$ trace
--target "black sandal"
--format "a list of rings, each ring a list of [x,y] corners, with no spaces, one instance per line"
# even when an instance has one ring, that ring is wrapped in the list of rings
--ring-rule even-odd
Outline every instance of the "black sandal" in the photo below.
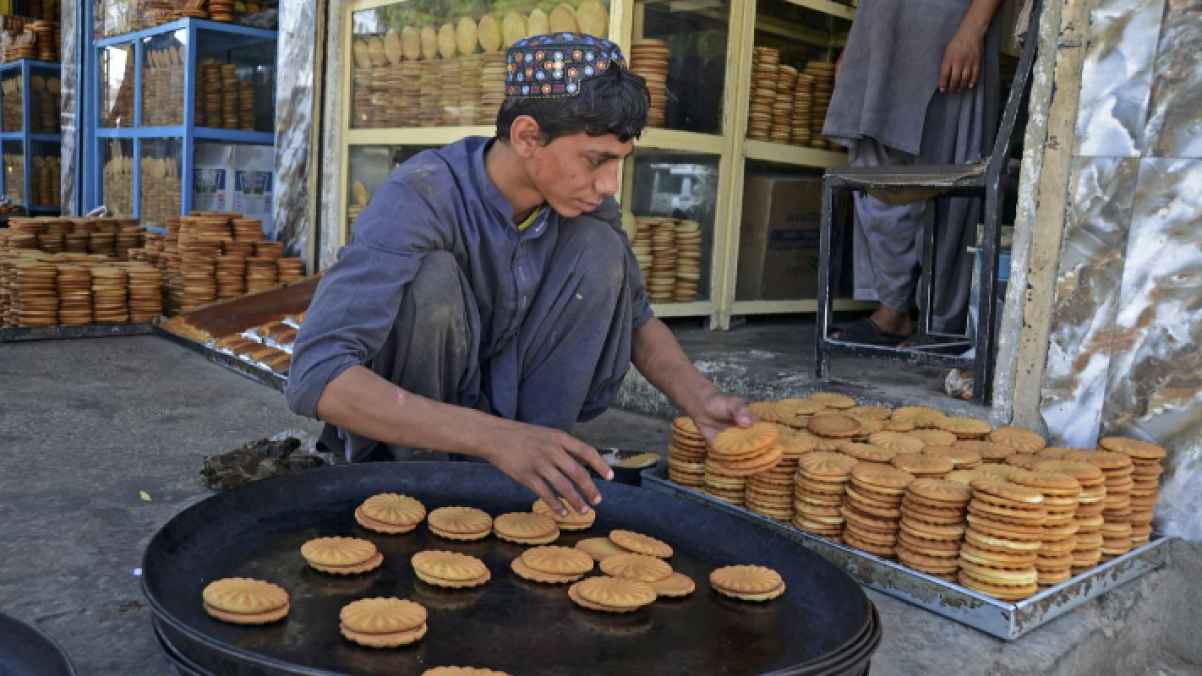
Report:
[[[861,318],[850,323],[836,327],[831,333],[831,339],[854,343],[880,346],[895,347],[908,340],[911,336],[890,333],[883,331],[869,318]]]

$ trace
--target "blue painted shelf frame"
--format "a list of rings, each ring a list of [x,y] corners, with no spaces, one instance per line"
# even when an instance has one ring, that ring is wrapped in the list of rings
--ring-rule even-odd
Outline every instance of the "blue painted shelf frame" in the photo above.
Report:
[[[274,132],[266,132],[195,126],[195,111],[199,53],[202,47],[207,51],[232,51],[240,47],[277,41],[277,32],[248,26],[191,18],[185,18],[147,29],[102,39],[93,39],[92,2],[85,2],[84,34],[89,43],[84,69],[86,74],[84,87],[86,128],[85,145],[91,151],[86,153],[84,185],[85,211],[103,204],[103,165],[105,144],[113,140],[129,140],[132,144],[132,175],[131,198],[133,217],[141,217],[141,162],[143,143],[147,141],[174,140],[180,142],[181,216],[193,209],[193,169],[197,141],[271,146],[274,142]],[[183,98],[183,124],[174,126],[142,126],[143,67],[147,38],[174,34],[184,31]],[[100,102],[99,95],[102,53],[111,46],[132,48],[134,61],[134,93],[132,125],[127,127],[100,127]],[[276,51],[272,49],[273,73],[277,66]]]
[[[24,183],[22,187],[22,204],[30,214],[60,214],[60,206],[33,204],[32,183],[33,174],[32,169],[33,143],[44,143],[61,144],[61,133],[32,132],[32,112],[33,99],[31,81],[32,76],[41,73],[53,74],[57,78],[61,72],[61,64],[30,59],[21,59],[0,64],[0,79],[7,77],[15,71],[19,72],[22,95],[22,123],[20,131],[3,129],[0,133],[0,142],[6,143],[17,142],[22,143],[22,156]],[[7,172],[0,170],[0,194],[7,194]],[[2,93],[0,93],[0,106],[2,106]]]

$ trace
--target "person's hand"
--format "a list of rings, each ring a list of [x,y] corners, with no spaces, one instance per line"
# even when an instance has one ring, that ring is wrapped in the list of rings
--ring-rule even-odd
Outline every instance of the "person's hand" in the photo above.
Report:
[[[715,392],[708,395],[702,402],[701,410],[693,412],[691,416],[694,422],[707,441],[712,442],[719,432],[731,426],[750,427],[754,422],[754,417],[742,399],[719,392]]]
[[[961,28],[955,35],[946,48],[940,69],[939,92],[954,93],[975,87],[979,78],[983,46],[983,38],[979,33]]]
[[[494,440],[484,458],[506,474],[531,490],[549,506],[561,514],[565,513],[557,496],[563,496],[576,511],[584,513],[590,505],[597,505],[602,497],[584,466],[591,467],[605,479],[612,479],[613,473],[594,448],[559,430],[523,423],[514,423]]]

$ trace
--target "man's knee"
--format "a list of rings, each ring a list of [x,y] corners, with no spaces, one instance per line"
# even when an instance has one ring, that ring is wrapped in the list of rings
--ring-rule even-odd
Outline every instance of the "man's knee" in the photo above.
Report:
[[[578,262],[576,269],[582,275],[589,278],[601,278],[606,282],[615,286],[622,284],[626,270],[626,246],[621,235],[606,223],[599,221],[585,221],[577,224],[563,235],[566,239],[561,246],[564,252],[569,258]]]
[[[453,254],[445,251],[434,251],[426,255],[418,272],[408,290],[414,311],[413,322],[418,325],[435,329],[460,330],[466,319],[463,284],[458,264]]]

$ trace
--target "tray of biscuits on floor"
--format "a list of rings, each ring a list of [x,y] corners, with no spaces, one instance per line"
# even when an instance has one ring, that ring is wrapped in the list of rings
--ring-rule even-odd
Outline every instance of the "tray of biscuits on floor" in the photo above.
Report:
[[[203,355],[210,360],[267,386],[283,391],[291,362],[293,346],[319,278],[315,277],[302,282],[210,305],[178,315],[162,322],[156,327],[159,333]]]
[[[241,674],[401,674],[444,673],[568,674],[583,673],[865,674],[881,636],[879,617],[861,587],[847,574],[776,529],[751,523],[728,512],[615,482],[597,482],[604,498],[596,509],[556,511],[486,463],[414,461],[333,466],[251,483],[210,497],[179,513],[151,538],[144,555],[142,580],[158,639],[169,658],[188,673]],[[489,671],[436,671],[449,666]]]
[[[1155,444],[1120,436],[1103,436],[1095,449],[1049,447],[1042,435],[1020,427],[994,427],[986,421],[919,406],[892,407],[860,402],[843,392],[818,391],[801,398],[753,402],[750,407],[757,420],[751,428],[726,430],[708,444],[688,417],[674,419],[665,463],[643,473],[642,484],[647,488],[707,502],[794,535],[865,585],[1004,639],[1014,639],[1089,600],[1163,565],[1166,539],[1152,532],[1165,449]]]

